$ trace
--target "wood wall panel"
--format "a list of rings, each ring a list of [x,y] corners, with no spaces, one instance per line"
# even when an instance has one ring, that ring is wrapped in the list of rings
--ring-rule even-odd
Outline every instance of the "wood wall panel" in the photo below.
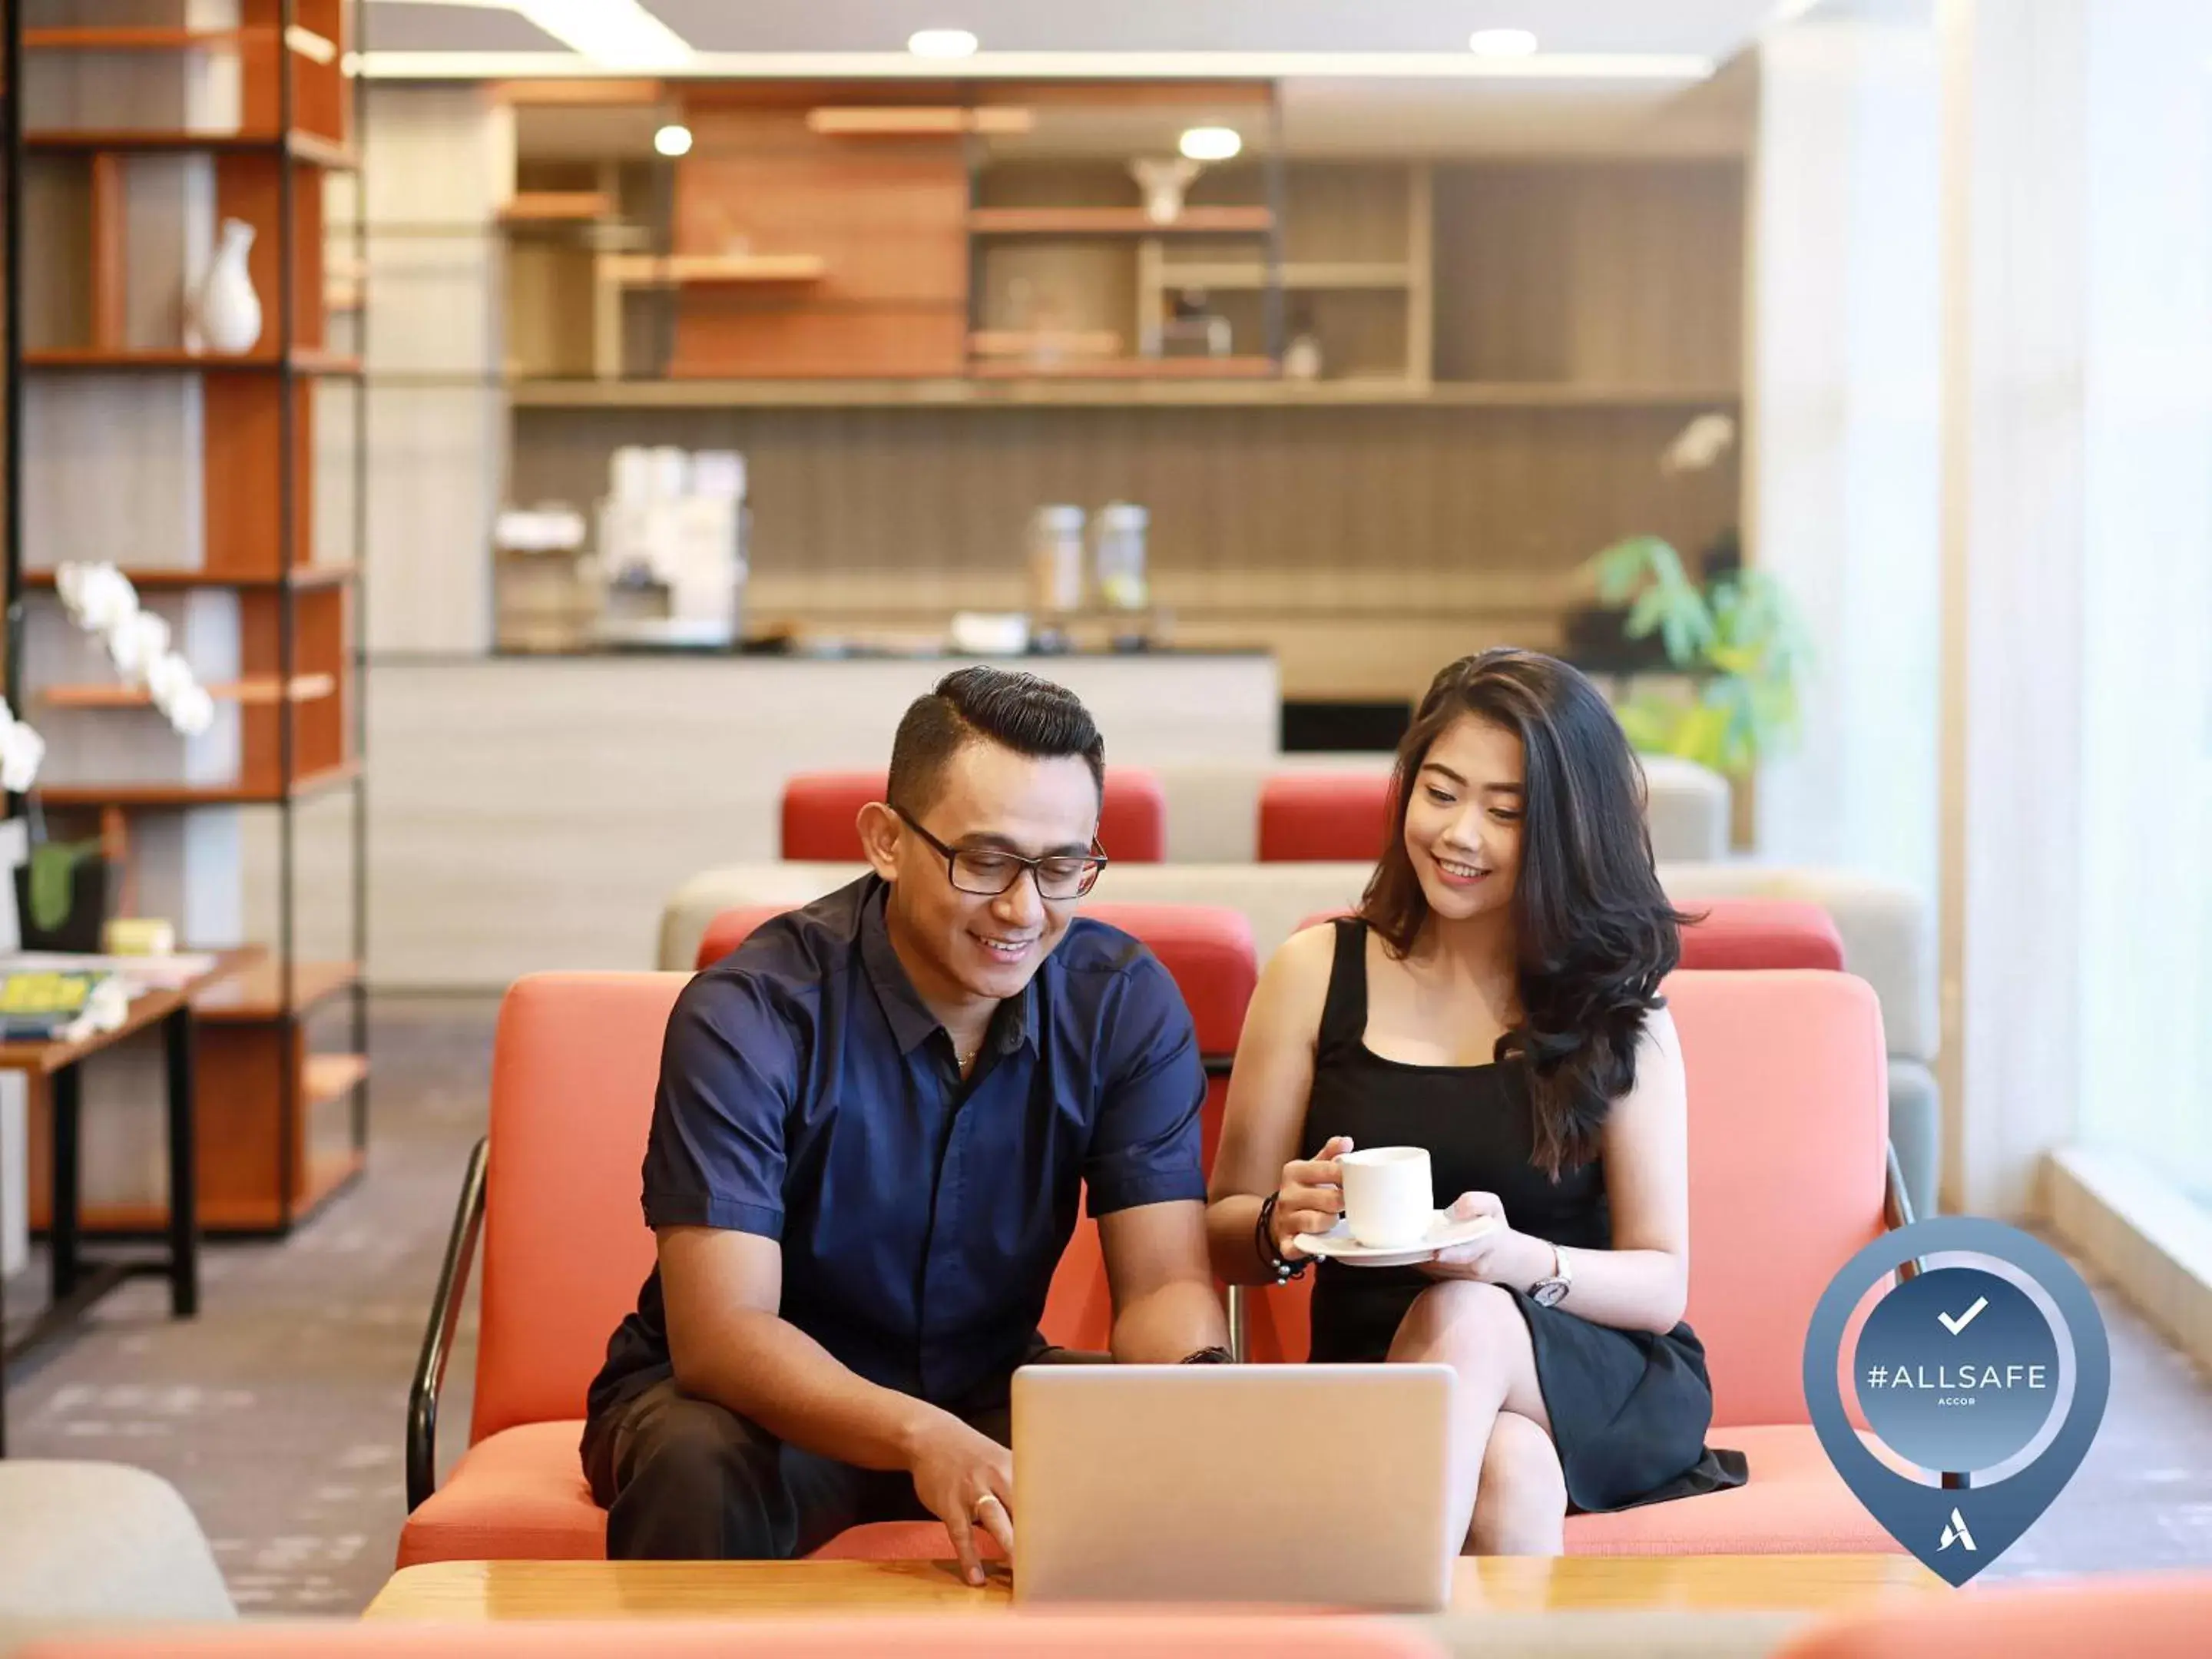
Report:
[[[110,152],[89,157],[91,313],[90,345],[103,351],[121,351],[126,345],[126,297],[125,277],[126,205],[123,156]]]
[[[295,23],[331,41],[340,48],[340,57],[323,64],[301,54],[287,54],[295,76],[295,121],[304,129],[334,138],[350,136],[352,82],[343,72],[343,54],[352,48],[347,27],[350,8],[348,0],[295,0],[293,10]]]
[[[1657,458],[1694,409],[1526,410],[1411,406],[1404,408],[1054,409],[519,411],[513,485],[516,500],[578,499],[578,480],[603,478],[610,451],[624,443],[737,448],[747,455],[755,519],[747,620],[939,628],[953,608],[1023,606],[1023,531],[1038,503],[1131,499],[1152,509],[1151,556],[1156,596],[1213,643],[1272,644],[1297,636],[1312,678],[1285,672],[1286,690],[1302,696],[1407,678],[1436,665],[1393,660],[1392,637],[1415,625],[1512,629],[1533,641],[1553,640],[1580,562],[1620,535],[1651,531],[1694,551],[1735,519],[1737,478],[1732,461],[1702,474],[1662,479]],[[1355,660],[1315,647],[1316,626],[1360,630]]]
[[[24,159],[21,197],[26,251],[38,250],[13,276],[21,283],[21,327],[26,350],[88,345],[94,334],[92,262],[94,207],[89,161],[80,156],[31,155]]]
[[[710,292],[686,294],[678,303],[678,343],[668,373],[677,378],[738,376],[866,378],[948,375],[960,373],[966,347],[965,309],[942,302],[931,306],[873,305],[850,308],[810,307],[727,297]]]
[[[827,304],[960,300],[965,294],[967,184],[956,148],[938,143],[935,153],[884,158],[868,149],[817,157],[708,154],[679,163],[672,250],[678,253],[817,256],[829,266],[804,297]],[[820,144],[853,149],[853,142],[820,139]]]
[[[1492,164],[1442,167],[1434,170],[1437,379],[1442,380],[1575,381],[1636,386],[1736,385],[1740,374],[1743,226],[1743,170],[1735,161],[1651,164]]]
[[[1288,171],[1284,215],[1285,258],[1291,261],[1391,259],[1408,245],[1411,221],[1407,168],[1402,165],[1375,166],[1332,165],[1300,161]]]
[[[967,172],[957,139],[853,140],[817,135],[805,128],[803,107],[744,109],[702,103],[689,110],[695,148],[677,167],[672,251],[680,253],[808,254],[828,264],[821,279],[759,295],[694,284],[679,290],[670,373],[677,375],[945,374],[958,373],[965,356]]]
[[[269,460],[281,447],[282,398],[275,376],[246,373],[211,373],[201,376],[204,409],[205,568],[212,573],[230,575],[270,574],[281,568],[281,503],[269,476]],[[304,477],[297,495],[307,494]]]
[[[1110,331],[1120,336],[1121,356],[1133,353],[1138,326],[1138,289],[1135,262],[1126,240],[1087,242],[1025,241],[984,242],[981,253],[982,326],[994,330],[1062,331]]]

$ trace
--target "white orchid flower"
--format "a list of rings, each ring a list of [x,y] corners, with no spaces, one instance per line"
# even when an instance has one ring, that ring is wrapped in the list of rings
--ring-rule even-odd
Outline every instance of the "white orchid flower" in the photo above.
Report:
[[[154,703],[167,715],[170,711],[173,702],[180,693],[198,684],[191,668],[183,657],[172,649],[161,653],[146,666],[143,678]]]
[[[13,793],[23,793],[32,787],[46,751],[45,741],[31,726],[15,719],[3,701],[0,699],[0,788]]]
[[[111,563],[63,567],[71,575],[68,586],[62,588],[64,599],[79,626],[93,633],[109,634],[140,610],[137,591],[128,579]],[[63,581],[62,574],[58,572],[58,586]]]
[[[164,711],[173,728],[181,735],[192,738],[204,733],[211,726],[215,711],[214,701],[205,689],[195,683],[173,696]]]
[[[153,665],[168,653],[171,629],[167,620],[154,611],[137,611],[106,631],[106,646],[111,660],[117,671],[128,682],[143,681]]]
[[[60,599],[74,620],[82,609],[84,582],[88,574],[94,567],[81,562],[64,562],[56,570],[56,587]]]

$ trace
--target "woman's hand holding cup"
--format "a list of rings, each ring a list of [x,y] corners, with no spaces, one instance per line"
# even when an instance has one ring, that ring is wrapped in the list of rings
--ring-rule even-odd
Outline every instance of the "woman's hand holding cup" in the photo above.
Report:
[[[1355,1149],[1351,1137],[1337,1136],[1328,1140],[1313,1159],[1291,1161],[1285,1165],[1272,1218],[1274,1247],[1279,1258],[1291,1261],[1306,1255],[1292,1242],[1301,1234],[1324,1234],[1334,1227],[1345,1207],[1338,1160]]]

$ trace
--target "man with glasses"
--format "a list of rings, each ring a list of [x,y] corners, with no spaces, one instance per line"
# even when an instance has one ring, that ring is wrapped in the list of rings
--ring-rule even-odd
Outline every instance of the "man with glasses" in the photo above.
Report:
[[[1226,1331],[1206,1261],[1198,1115],[1206,1088],[1190,1016],[1167,972],[1129,936],[1074,914],[1108,860],[1096,837],[1103,778],[1103,739],[1072,693],[1034,677],[976,666],[951,674],[906,712],[895,739],[886,800],[864,808],[859,825],[872,873],[763,929],[684,989],[669,1026],[644,1172],[644,1208],[659,1258],[591,1391],[582,1459],[616,1558],[793,1559],[862,1522],[939,1516],[971,1583],[982,1583],[974,1534],[984,1529],[1012,1553],[1009,1378],[1018,1365],[1048,1358],[1036,1328],[1083,1192],[1098,1223],[1114,1305],[1113,1358],[1136,1364],[1220,1360]]]

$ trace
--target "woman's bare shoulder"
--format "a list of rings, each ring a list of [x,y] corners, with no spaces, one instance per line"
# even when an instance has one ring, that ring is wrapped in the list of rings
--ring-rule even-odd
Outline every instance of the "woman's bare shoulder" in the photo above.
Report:
[[[1296,932],[1274,951],[1264,969],[1255,999],[1255,1009],[1265,1009],[1271,1016],[1289,1022],[1317,1025],[1334,963],[1335,932],[1334,923],[1323,923]]]

